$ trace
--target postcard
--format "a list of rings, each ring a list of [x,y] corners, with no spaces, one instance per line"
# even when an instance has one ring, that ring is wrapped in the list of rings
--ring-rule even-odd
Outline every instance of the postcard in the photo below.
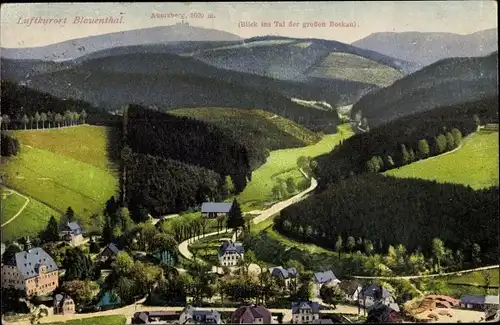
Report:
[[[2,324],[150,324],[215,324],[443,322],[499,321],[499,226],[498,51],[497,1],[378,1],[296,2],[7,3],[1,5],[0,199]]]

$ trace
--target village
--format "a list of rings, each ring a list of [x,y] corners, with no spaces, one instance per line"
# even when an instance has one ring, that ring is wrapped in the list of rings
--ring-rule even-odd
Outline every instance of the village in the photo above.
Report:
[[[410,294],[405,295],[404,301],[398,300],[384,287],[373,282],[352,278],[339,280],[332,269],[319,272],[307,272],[311,277],[305,280],[297,268],[283,265],[268,267],[264,270],[261,266],[249,268],[250,264],[257,266],[253,257],[246,256],[253,261],[245,263],[245,247],[235,234],[242,234],[235,231],[230,239],[225,231],[218,237],[219,246],[214,257],[218,265],[194,270],[209,283],[213,283],[223,278],[238,276],[253,276],[262,286],[254,293],[240,293],[240,300],[229,304],[236,307],[232,310],[223,304],[218,307],[203,307],[203,299],[184,296],[184,306],[146,306],[144,296],[139,306],[136,301],[128,322],[135,324],[212,324],[235,323],[255,324],[278,323],[300,323],[323,324],[359,322],[363,320],[370,322],[408,322],[413,321],[404,310],[411,302],[413,310],[418,310],[430,320],[450,321],[465,314],[477,321],[498,321],[499,296],[466,295],[458,299],[440,295],[429,295],[420,300],[417,307]],[[2,291],[4,295],[11,290],[20,292],[10,298],[17,297],[24,310],[30,315],[31,323],[46,322],[45,318],[52,320],[83,317],[89,304],[96,304],[90,311],[94,316],[101,312],[108,313],[117,308],[123,308],[125,303],[115,289],[96,291],[91,299],[75,301],[71,295],[71,290],[81,297],[81,292],[64,285],[68,270],[62,268],[50,254],[41,247],[32,247],[29,237],[23,244],[12,243],[7,250],[2,242]],[[120,248],[117,242],[101,243],[103,248],[97,249],[100,236],[88,236],[75,220],[58,229],[58,240],[52,244],[69,249],[77,249],[94,262],[94,271],[100,272],[98,278],[102,289],[109,287],[105,278],[118,272],[117,267],[132,259],[158,265],[161,274],[150,280],[151,288],[157,288],[159,282],[170,276],[173,269],[177,275],[191,271],[174,266],[179,258],[177,247],[163,247],[159,250],[147,252]],[[229,218],[234,203],[217,202],[207,202],[201,205],[200,216],[206,219]],[[290,308],[266,307],[260,291],[265,290],[266,286],[263,282],[269,283],[267,290],[278,287],[281,295],[299,298],[290,302]],[[19,304],[11,301],[6,307],[19,310]],[[179,255],[196,260],[189,251],[184,254],[181,250]],[[212,291],[212,297],[205,295],[209,302],[219,295]],[[156,227],[167,219],[163,219],[155,222]],[[18,251],[14,253],[13,246],[18,245]],[[303,290],[309,291],[304,294],[295,294]],[[245,290],[238,286],[235,290]],[[4,320],[6,324],[15,323]]]

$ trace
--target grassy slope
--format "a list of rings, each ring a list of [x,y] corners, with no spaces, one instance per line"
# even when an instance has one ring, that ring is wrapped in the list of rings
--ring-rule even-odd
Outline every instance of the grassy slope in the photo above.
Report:
[[[383,87],[390,85],[396,80],[402,77],[402,74],[397,70],[379,63],[356,55],[345,53],[332,52],[313,69],[309,74],[311,76],[329,78],[337,78],[373,84]]]
[[[483,286],[481,285],[486,285],[485,281],[484,274],[489,274],[490,278],[490,286],[494,286],[498,287],[500,284],[499,277],[500,271],[499,268],[481,271],[467,273],[460,275],[456,275],[447,277],[448,283],[459,284],[465,284]]]
[[[70,320],[65,322],[45,323],[48,325],[86,325],[117,325],[126,324],[126,317],[121,315],[111,315],[107,316],[98,316],[86,318]]]
[[[0,206],[1,211],[0,218],[0,225],[12,218],[22,207],[27,200],[15,193],[8,190],[4,190],[2,186],[2,194]]]
[[[290,149],[285,149],[272,151],[265,164],[252,173],[252,179],[243,192],[238,195],[237,199],[243,205],[252,204],[254,202],[266,202],[273,201],[272,194],[272,189],[274,185],[273,179],[278,176],[283,178],[291,176],[297,180],[302,179],[302,175],[298,169],[297,164],[297,159],[301,156],[309,156],[314,157],[325,153],[331,151],[334,146],[338,144],[341,139],[345,139],[353,134],[348,124],[339,125],[339,132],[335,134],[325,135],[321,141],[313,145],[305,147]],[[254,205],[253,209],[258,209],[262,206]]]
[[[291,144],[297,144],[296,138],[307,144],[311,144],[320,140],[319,136],[313,132],[291,121],[271,113],[260,110],[249,110],[225,108],[189,108],[175,110],[171,112],[172,114],[191,117],[213,123],[223,128],[230,129],[236,138],[243,139],[245,137],[260,136],[264,141],[272,146],[285,147]]]
[[[84,125],[76,127],[57,129],[53,129],[41,131],[33,130],[14,132],[14,135],[20,140],[22,144],[46,150],[61,155],[73,158],[80,161],[104,170],[114,170],[114,166],[109,165],[109,159],[107,155],[107,127]]]
[[[71,128],[36,131],[16,131],[11,133],[22,142],[21,153],[16,157],[5,159],[1,172],[7,174],[4,178],[5,184],[31,197],[31,201],[21,215],[1,230],[3,236],[16,237],[26,235],[34,235],[44,228],[51,215],[58,217],[70,205],[77,214],[87,216],[102,209],[104,202],[117,192],[118,181],[115,176],[115,168],[109,161],[107,154],[107,135],[106,128],[93,126],[80,126]],[[13,210],[8,201],[4,208]]]
[[[417,178],[469,185],[475,189],[485,188],[494,185],[498,185],[499,173],[499,161],[498,150],[499,146],[498,137],[498,132],[485,131],[481,131],[465,140],[462,148],[450,154],[416,163],[386,172],[387,175],[403,178]]]

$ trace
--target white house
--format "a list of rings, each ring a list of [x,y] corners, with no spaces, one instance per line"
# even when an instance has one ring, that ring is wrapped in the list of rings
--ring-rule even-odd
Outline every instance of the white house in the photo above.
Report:
[[[320,291],[323,285],[328,285],[333,286],[338,285],[341,281],[337,279],[337,278],[331,269],[327,271],[315,273],[313,278],[314,284],[314,291],[316,296],[319,297],[320,295]]]
[[[312,323],[314,321],[319,319],[319,303],[310,301],[304,301],[300,302],[296,302],[292,303],[292,324],[299,324]]]
[[[231,241],[225,241],[220,247],[218,251],[218,256],[219,262],[221,266],[226,266],[231,267],[237,265],[239,261],[244,259],[244,248],[242,244],[237,242],[235,244]]]
[[[182,324],[221,324],[221,316],[219,312],[214,310],[202,310],[196,309],[191,306],[187,306],[181,313],[179,317],[179,322]]]
[[[60,234],[62,238],[68,242],[72,246],[76,246],[80,245],[83,241],[83,231],[78,222],[68,222],[64,227]]]

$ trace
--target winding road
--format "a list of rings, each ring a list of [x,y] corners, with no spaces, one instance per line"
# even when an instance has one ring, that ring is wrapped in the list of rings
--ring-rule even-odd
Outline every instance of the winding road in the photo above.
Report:
[[[311,192],[316,188],[318,184],[315,178],[311,178],[311,183],[309,187],[305,190],[290,198],[282,201],[275,204],[269,208],[263,211],[256,217],[252,219],[252,224],[257,224],[264,221],[273,215],[277,214],[282,210],[289,206],[302,200]],[[186,240],[180,243],[178,247],[180,254],[185,258],[189,260],[193,260],[193,256],[189,249],[189,245],[202,238],[217,235],[218,231],[200,236],[193,237]],[[221,272],[220,267],[214,266],[212,270],[217,273]],[[235,234],[233,234],[233,241],[237,240]],[[301,172],[305,174],[301,169]]]

